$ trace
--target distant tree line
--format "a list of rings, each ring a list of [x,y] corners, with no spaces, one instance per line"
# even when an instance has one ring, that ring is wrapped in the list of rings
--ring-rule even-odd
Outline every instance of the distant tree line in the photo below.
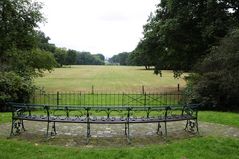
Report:
[[[70,49],[56,47],[54,44],[50,44],[49,42],[50,38],[45,36],[45,34],[44,33],[39,31],[38,34],[38,36],[40,40],[39,47],[43,50],[50,52],[51,52],[58,64],[58,67],[62,67],[64,65],[104,65],[105,63],[105,58],[103,54],[92,54],[89,52],[82,52]]]
[[[122,52],[124,53],[120,53],[111,57],[112,58],[109,58],[108,62],[110,62],[112,64],[126,65],[130,65],[130,61],[129,58],[130,53],[126,52]]]
[[[152,62],[148,59],[148,60],[142,56],[143,57],[139,56],[138,55],[135,51],[131,52],[126,52],[120,53],[116,55],[115,55],[107,60],[112,64],[116,64],[128,66],[144,66],[146,70],[147,69],[150,69],[151,66],[154,66]]]

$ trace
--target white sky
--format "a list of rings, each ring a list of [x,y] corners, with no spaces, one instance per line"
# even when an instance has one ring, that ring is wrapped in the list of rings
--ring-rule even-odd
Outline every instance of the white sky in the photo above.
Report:
[[[156,7],[160,0],[39,0],[45,4],[44,6],[43,12],[48,22],[40,26],[40,29],[48,36],[51,38],[50,43],[54,43],[59,47],[63,47],[80,51],[88,51],[94,54],[97,53],[101,53],[108,57],[110,57],[115,54],[126,51],[127,52],[132,51],[136,46],[142,36],[143,26],[146,22],[150,13],[155,11]]]

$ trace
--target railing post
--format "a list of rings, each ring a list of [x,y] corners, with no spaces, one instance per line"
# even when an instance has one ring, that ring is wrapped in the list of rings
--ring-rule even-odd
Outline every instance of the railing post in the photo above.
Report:
[[[146,93],[145,92],[144,85],[142,85],[142,94]]]
[[[34,104],[36,103],[36,91],[34,91],[34,93],[32,97],[33,97],[31,102]]]
[[[94,85],[92,85],[91,94],[94,94]]]
[[[146,98],[147,96],[145,91],[144,96],[144,106],[146,106]]]
[[[179,97],[180,89],[180,85],[178,83],[178,87],[177,98],[177,106],[179,103]]]
[[[59,106],[59,99],[60,101],[59,95],[59,91],[57,91],[57,109]]]
[[[124,93],[123,91],[122,98],[122,106],[124,106]]]
[[[79,105],[82,106],[81,104],[82,104],[81,100],[82,100],[81,94],[81,90],[79,96],[80,96],[79,99]]]

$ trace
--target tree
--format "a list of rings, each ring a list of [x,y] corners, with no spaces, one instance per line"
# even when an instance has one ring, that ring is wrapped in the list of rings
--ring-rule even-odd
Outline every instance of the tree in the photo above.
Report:
[[[109,62],[114,63],[119,63],[121,65],[128,65],[129,63],[128,59],[129,61],[129,53],[127,52],[122,52],[124,53],[120,53],[116,55],[115,55],[109,59]]]
[[[1,89],[0,96],[0,103],[3,103],[7,100],[19,100],[24,98],[28,99],[31,88],[33,88],[32,82],[32,78],[41,75],[42,71],[46,70],[50,70],[54,67],[56,63],[52,55],[48,51],[40,49],[39,40],[39,32],[35,30],[38,26],[38,24],[44,21],[42,14],[40,11],[42,8],[42,4],[37,2],[33,2],[30,0],[1,0],[0,3],[0,70],[0,85]],[[14,91],[10,90],[14,89]]]
[[[211,47],[218,44],[219,40],[225,36],[231,28],[238,26],[238,22],[239,16],[238,11],[239,7],[239,3],[235,1],[225,0],[220,1],[212,0],[211,1],[205,0],[162,0],[159,4],[155,14],[151,15],[147,23],[144,27],[144,37],[140,43],[146,44],[142,46],[140,45],[135,49],[140,48],[144,57],[149,57],[152,59],[158,59],[154,63],[156,70],[166,69],[179,70],[183,70],[187,71],[191,70],[195,63],[209,53]]]
[[[62,67],[65,63],[66,65],[66,62],[67,50],[63,48],[58,48],[56,47],[54,54],[54,56],[56,60],[60,67]]]
[[[75,65],[76,63],[77,51],[73,50],[68,50],[66,55],[65,62],[66,65]]]
[[[97,55],[93,55],[89,52],[78,52],[77,57],[77,64],[80,65],[104,65],[104,61],[102,61],[102,59],[103,57],[98,54]]]
[[[239,29],[237,29],[232,31],[229,35],[222,39],[219,46],[212,47],[209,54],[200,62],[197,65],[196,69],[196,73],[192,74],[189,78],[189,82],[190,86],[185,90],[191,92],[191,100],[202,101],[206,103],[210,103],[218,109],[225,110],[239,109],[238,104],[239,106],[239,82],[238,84],[239,78],[239,44],[238,46],[239,40]]]
[[[103,62],[105,61],[105,56],[102,54],[95,54],[94,56],[98,58]]]
[[[150,69],[150,66],[155,66],[158,59],[156,56],[157,56],[157,54],[153,54],[156,49],[152,46],[148,46],[150,45],[148,40],[141,40],[135,50],[131,53],[129,59],[129,63],[133,64],[134,65],[145,66],[145,69]]]

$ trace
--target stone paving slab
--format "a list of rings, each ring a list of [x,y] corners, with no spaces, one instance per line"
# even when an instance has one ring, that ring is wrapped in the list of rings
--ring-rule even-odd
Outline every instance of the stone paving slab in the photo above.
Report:
[[[126,138],[124,134],[125,129],[124,124],[91,124],[91,137],[89,145],[100,146],[106,146],[111,145],[118,146],[127,144]],[[53,139],[47,140],[47,144],[58,144],[66,146],[77,146],[86,144],[86,124],[70,123],[56,123],[57,134]],[[141,124],[130,124],[130,134],[133,145],[139,145],[164,143],[165,141],[164,137],[157,135],[157,123],[145,123]],[[199,128],[200,136],[215,136],[232,137],[239,138],[239,128],[218,124],[203,122],[199,122]],[[23,132],[18,136],[13,137],[22,140],[28,140],[39,143],[46,142],[45,136],[47,123],[41,122],[25,121],[25,127],[27,131]],[[168,139],[172,140],[177,139],[181,139],[193,137],[196,135],[184,131],[185,121],[179,121],[175,122],[167,123],[168,129]],[[11,127],[11,123],[0,124],[0,136],[9,137]],[[164,133],[164,125],[162,122],[162,130]]]

